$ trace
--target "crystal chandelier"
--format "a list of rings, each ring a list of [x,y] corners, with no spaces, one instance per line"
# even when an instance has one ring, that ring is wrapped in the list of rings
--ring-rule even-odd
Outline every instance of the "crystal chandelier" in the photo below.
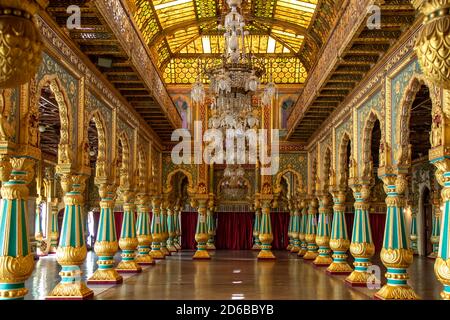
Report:
[[[191,98],[196,103],[204,103],[206,96],[206,91],[202,81],[206,77],[210,82],[209,91],[211,104],[210,105],[211,116],[208,124],[209,128],[225,130],[232,129],[242,133],[248,129],[255,129],[260,125],[259,106],[256,98],[261,82],[260,78],[266,74],[264,63],[253,56],[247,50],[246,39],[249,34],[245,29],[244,17],[239,13],[243,0],[227,0],[230,11],[225,18],[223,26],[219,24],[219,32],[223,31],[224,51],[219,62],[214,61],[205,67],[204,76],[200,73],[191,90]],[[269,105],[276,94],[276,85],[271,81],[266,86],[260,101],[265,105]]]
[[[245,171],[240,165],[228,165],[224,171],[224,179],[221,185],[221,188],[226,199],[233,200],[242,200],[246,196],[247,192],[247,188],[246,183],[244,178]]]

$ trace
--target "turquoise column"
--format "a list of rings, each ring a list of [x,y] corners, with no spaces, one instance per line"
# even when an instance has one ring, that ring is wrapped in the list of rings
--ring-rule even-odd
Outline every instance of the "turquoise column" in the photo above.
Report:
[[[215,222],[214,207],[209,207],[207,210],[207,221],[206,221],[208,233],[207,249],[210,250],[216,250],[215,243],[215,239],[216,229]]]
[[[417,239],[418,241],[417,228],[417,221],[416,208],[411,208],[412,212],[411,217],[410,233],[411,247],[412,251],[413,249],[414,254],[417,254],[418,252]]]
[[[441,222],[442,213],[441,210],[441,203],[439,194],[436,190],[433,194],[433,204],[432,227],[432,233],[430,238],[430,242],[432,243],[433,252],[427,257],[435,259],[438,256],[440,236]]]
[[[28,184],[29,180],[28,175],[33,176],[32,161],[23,159],[13,159],[21,163],[15,163],[14,168],[11,170],[9,159],[5,160],[3,158],[0,160],[8,162],[6,167],[2,162],[2,180],[6,173],[8,180],[2,182],[1,193],[2,196],[0,208],[0,300],[5,300],[22,299],[26,295],[28,291],[25,287],[25,282],[33,272],[34,266],[34,258],[31,252],[28,237],[27,217],[28,219],[27,201],[29,194]]]
[[[136,262],[140,265],[151,265],[155,264],[155,263],[150,252],[150,246],[152,242],[152,238],[150,226],[150,208],[148,202],[148,197],[142,194],[138,195],[137,206],[137,213],[136,234],[138,241],[138,254],[136,257]]]
[[[55,200],[51,202],[47,202],[47,205],[50,206],[51,221],[50,222],[50,235],[49,235],[51,240],[49,253],[54,255],[57,251],[58,241],[59,236],[58,223],[58,204],[57,199],[53,199]]]
[[[135,214],[135,209],[136,207],[133,201],[133,193],[125,191],[123,197],[124,203],[123,207],[124,211],[123,216],[121,232],[119,242],[119,246],[122,251],[121,255],[122,259],[116,268],[117,272],[122,273],[138,273],[142,271],[141,267],[136,261],[136,250],[138,246],[138,240],[136,235]],[[148,256],[148,250],[147,253]]]
[[[332,263],[332,259],[330,255],[331,251],[329,246],[330,238],[331,231],[329,218],[330,214],[330,207],[329,205],[330,199],[328,194],[320,194],[319,197],[319,219],[317,228],[316,243],[319,247],[318,252],[320,253],[313,262],[317,266],[328,266]]]
[[[178,250],[176,251],[181,251],[182,247],[181,249],[180,241],[181,229],[180,223],[181,211],[179,206],[177,206],[173,209],[175,209],[174,214],[175,234],[174,241],[174,247]]]
[[[56,255],[58,263],[61,265],[62,269],[60,273],[62,280],[52,291],[46,299],[59,300],[65,300],[70,299],[79,300],[91,298],[93,295],[93,291],[87,287],[81,279],[82,272],[79,266],[84,263],[87,253],[83,231],[83,218],[82,207],[84,203],[84,199],[83,194],[85,187],[86,176],[67,174],[63,174],[61,178],[61,185],[65,195],[64,198],[65,208],[59,244]]]
[[[434,270],[437,278],[443,285],[443,290],[441,294],[442,299],[446,300],[450,300],[450,229],[450,171],[446,171],[443,175],[443,188],[441,193],[444,204],[444,210],[441,222],[440,238],[438,254],[435,263]],[[441,162],[448,161],[448,159],[437,162],[437,164],[443,166]],[[439,182],[441,177],[437,177]],[[439,174],[437,170],[436,175]]]
[[[207,227],[206,222],[206,201],[208,200],[202,199],[198,199],[198,214],[196,230],[195,239],[197,243],[197,250],[194,255],[192,259],[210,259],[210,256],[206,248],[206,244],[208,239]]]
[[[161,221],[161,200],[157,197],[155,197],[152,202],[153,202],[153,211],[151,223],[151,232],[152,240],[151,251],[150,253],[153,259],[165,259],[165,254],[161,250],[161,242],[163,238],[162,232]]]
[[[292,235],[293,219],[293,208],[291,202],[289,205],[289,218],[288,233],[289,243],[286,249],[286,250],[290,251],[292,249],[294,240],[293,239]]]
[[[166,256],[170,256],[170,252],[167,248],[167,242],[169,235],[167,221],[168,216],[167,213],[167,205],[168,205],[166,201],[164,201],[162,205],[160,213],[161,229],[161,240],[160,249],[162,253]]]
[[[271,244],[273,240],[273,236],[271,224],[271,219],[270,215],[271,209],[271,199],[262,199],[262,213],[260,229],[259,234],[259,239],[261,243],[261,249],[258,255],[258,260],[268,260],[266,259],[272,260],[276,258],[271,250],[272,247]]]
[[[300,249],[298,253],[298,257],[302,257],[306,254],[307,250],[306,234],[307,230],[307,225],[308,217],[307,210],[308,212],[308,207],[307,203],[305,199],[304,198],[301,202],[300,206],[301,210],[300,215],[299,233]]]
[[[168,207],[167,210],[167,224],[168,234],[169,236],[167,242],[167,248],[169,252],[177,252],[177,250],[175,246],[174,245],[174,240],[176,237],[176,228],[174,219],[175,217],[174,210],[172,207]]]
[[[405,220],[404,210],[405,204],[404,194],[407,183],[405,174],[393,175],[387,174],[380,177],[384,182],[387,192],[387,196],[386,200],[387,208],[386,222],[382,249],[380,255],[383,263],[387,269],[386,277],[388,282],[375,294],[375,298],[386,300],[405,300],[418,299],[417,295],[407,282],[409,278],[407,270],[413,260],[413,252],[409,246],[408,237]]]
[[[255,207],[255,217],[253,227],[253,233],[254,243],[252,249],[253,250],[260,250],[261,248],[261,243],[259,239],[259,234],[261,222],[261,209],[258,204],[257,207]]]
[[[318,247],[316,243],[317,221],[317,208],[318,204],[317,199],[311,198],[310,202],[307,216],[306,231],[305,239],[307,243],[307,251],[303,257],[304,260],[315,260],[318,255]]]
[[[327,272],[331,274],[350,274],[353,270],[347,261],[348,256],[347,252],[350,246],[350,240],[348,235],[347,226],[345,218],[345,205],[346,195],[343,190],[332,190],[334,205],[333,207],[334,213],[330,242],[330,247],[333,252],[333,261],[327,269]]]
[[[43,235],[41,221],[41,210],[42,198],[40,197],[39,196],[36,200],[35,220],[34,227],[35,225],[35,231],[34,235],[35,239],[39,242],[43,240]]]
[[[118,242],[115,225],[114,209],[115,205],[115,187],[111,185],[101,184],[99,188],[100,197],[101,197],[100,205],[101,209],[98,228],[96,241],[94,246],[94,250],[98,258],[97,262],[98,268],[88,280],[88,284],[113,284],[122,283],[123,279],[114,268],[114,256],[118,250]]]
[[[355,200],[354,207],[355,208],[354,219],[350,249],[351,254],[354,258],[354,271],[347,277],[345,281],[352,286],[357,286],[366,287],[371,274],[368,273],[368,267],[372,265],[371,260],[375,252],[375,247],[372,238],[369,215],[370,203],[369,204],[370,190],[370,184],[352,184],[351,187],[353,190]]]
[[[292,229],[291,233],[293,241],[293,245],[291,251],[291,253],[296,253],[297,255],[300,250],[300,242],[299,238],[300,228],[300,207],[299,203],[295,202],[294,203],[294,208],[295,206],[294,213],[292,223]]]

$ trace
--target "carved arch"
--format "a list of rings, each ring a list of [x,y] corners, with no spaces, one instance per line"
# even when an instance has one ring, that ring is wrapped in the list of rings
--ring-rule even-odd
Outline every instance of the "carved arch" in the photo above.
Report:
[[[297,190],[294,190],[299,193],[303,192],[303,188],[304,184],[303,181],[303,177],[300,173],[295,170],[291,168],[288,168],[278,173],[275,179],[274,191],[275,195],[281,192],[281,181],[283,177],[286,173],[291,173],[296,177],[297,183]]]
[[[349,144],[352,148],[351,142],[352,144],[351,134],[346,130],[338,143],[338,161],[337,165],[338,177],[337,181],[339,186],[347,186],[348,182],[348,178],[350,178],[346,173],[346,169],[351,165],[352,159],[352,154],[350,155],[350,159],[347,159],[347,148]],[[352,149],[351,148],[353,154],[353,147]]]
[[[44,87],[49,86],[51,91],[55,95],[55,99],[59,108],[59,114],[61,127],[60,128],[60,141],[58,147],[58,164],[71,164],[75,161],[72,150],[72,130],[74,126],[71,112],[73,107],[71,104],[66,91],[59,78],[55,73],[51,75],[44,75],[39,81],[37,87],[35,100],[37,104],[37,110],[39,110],[39,102],[42,90]],[[35,144],[33,140],[28,142],[33,145],[38,143],[37,138]]]
[[[109,150],[108,137],[107,139],[105,121],[103,116],[100,110],[94,110],[89,116],[87,123],[86,121],[85,136],[85,143],[88,143],[88,134],[87,134],[90,121],[94,121],[98,136],[98,154],[96,164],[96,177],[108,177],[107,166],[108,161],[107,150]]]
[[[137,186],[138,192],[143,194],[147,193],[148,189],[148,182],[150,182],[148,179],[148,165],[147,160],[146,153],[141,144],[138,149],[138,159],[136,171]]]
[[[394,155],[397,166],[406,166],[410,165],[411,159],[410,140],[409,142],[410,129],[409,127],[411,115],[411,107],[422,85],[428,86],[432,103],[432,112],[433,122],[430,140],[432,147],[436,147],[442,144],[441,136],[442,132],[442,120],[439,124],[435,124],[434,117],[443,117],[442,100],[440,89],[426,79],[424,75],[415,73],[405,88],[405,92],[400,102],[396,122],[396,127],[398,129],[395,143],[397,147],[395,149],[396,151]]]
[[[120,143],[122,146],[122,157],[120,165],[120,168],[115,168],[119,176],[117,180],[121,189],[125,189],[130,188],[131,184],[130,173],[131,175],[132,165],[130,162],[130,155],[131,151],[129,138],[126,132],[122,131],[118,136],[117,145]],[[116,161],[119,161],[118,157]]]
[[[376,122],[378,120],[380,124],[381,136],[380,144],[385,138],[385,130],[384,123],[382,120],[382,118],[378,112],[372,109],[369,114],[366,120],[363,128],[362,141],[362,170],[361,172],[363,176],[370,176],[373,174],[370,172],[372,164],[371,163],[372,159],[371,158],[372,139],[373,129]],[[380,157],[379,155],[380,163],[380,167],[384,165],[383,161],[384,161],[382,153],[380,147]]]
[[[173,188],[173,178],[177,173],[181,173],[187,177],[188,181],[188,186],[187,190],[189,194],[194,194],[195,190],[194,181],[191,173],[181,168],[177,168],[168,174],[166,178],[166,182],[163,193],[168,194],[172,192]]]

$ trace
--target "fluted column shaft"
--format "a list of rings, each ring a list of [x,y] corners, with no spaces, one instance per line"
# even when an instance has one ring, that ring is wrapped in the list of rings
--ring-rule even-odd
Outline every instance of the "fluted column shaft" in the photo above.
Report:
[[[207,200],[203,199],[198,199],[198,215],[196,229],[195,239],[197,243],[197,250],[194,255],[192,259],[210,259],[210,256],[207,250],[206,244],[208,239],[208,235],[206,221],[206,213],[207,209],[206,206]]]
[[[326,271],[332,274],[350,274],[353,270],[347,262],[348,257],[347,252],[350,246],[350,240],[348,234],[345,216],[345,204],[346,195],[344,191],[334,191],[333,196],[334,204],[333,208],[334,212],[330,242],[330,247],[333,252],[333,261]]]
[[[319,196],[319,219],[317,229],[316,242],[319,247],[318,252],[320,253],[316,258],[313,263],[318,266],[328,266],[332,263],[332,259],[330,255],[331,251],[329,246],[331,229],[330,226],[331,225],[330,218],[330,209],[329,202],[330,200],[328,194]]]
[[[261,243],[259,239],[259,235],[261,222],[261,209],[260,207],[256,207],[255,210],[255,217],[253,225],[253,233],[254,243],[252,249],[253,250],[260,250],[261,248]]]
[[[300,245],[300,249],[298,253],[298,257],[302,257],[306,254],[307,250],[306,234],[307,230],[308,215],[307,210],[308,212],[308,206],[306,200],[302,200],[301,205],[300,220],[299,237]]]
[[[367,271],[368,267],[372,265],[370,258],[371,259],[375,251],[375,247],[373,243],[369,215],[370,204],[368,200],[370,195],[370,186],[367,184],[363,184],[359,185],[353,185],[351,186],[354,192],[355,203],[354,206],[355,210],[350,251],[355,260],[354,261],[354,271],[346,278],[346,282],[353,286],[367,286],[370,275]]]
[[[168,220],[167,203],[163,202],[160,213],[161,223],[161,240],[160,249],[162,253],[166,256],[170,256],[170,253],[167,247],[167,243],[169,236],[167,218]]]
[[[294,210],[290,204],[289,209],[289,217],[288,232],[288,236],[289,242],[287,248],[286,246],[286,250],[290,251],[292,249],[294,241],[292,236],[292,232],[294,215]]]
[[[376,298],[388,300],[401,300],[418,299],[417,295],[407,282],[409,278],[407,271],[413,260],[413,251],[409,245],[409,235],[406,226],[404,210],[406,202],[404,197],[404,193],[407,183],[405,175],[401,174],[396,176],[381,176],[385,183],[387,198],[386,197],[387,210],[386,221],[384,234],[383,245],[380,256],[383,263],[387,269],[386,277],[388,282],[375,294]]]
[[[142,269],[136,261],[136,252],[138,245],[138,240],[136,235],[135,214],[134,216],[136,206],[132,200],[128,196],[124,196],[124,203],[123,207],[124,211],[121,232],[119,242],[119,246],[122,251],[121,255],[122,259],[118,265],[116,269],[119,273],[137,273],[142,271]],[[148,250],[147,253],[148,256]]]
[[[295,206],[292,223],[292,228],[291,235],[293,240],[293,244],[291,250],[292,253],[298,253],[300,250],[300,242],[299,238],[300,228],[300,209],[298,204],[295,204]]]
[[[271,200],[262,200],[262,212],[260,229],[259,234],[259,239],[261,243],[261,249],[258,255],[258,260],[276,259],[273,253],[271,250],[272,246],[271,245],[273,240],[273,236],[271,222],[271,218],[270,214],[271,210]]]
[[[47,203],[48,206],[50,206],[49,210],[51,215],[50,222],[50,233],[48,237],[50,237],[50,246],[49,253],[51,254],[55,254],[57,250],[59,234],[58,225],[58,204],[57,199],[53,199],[55,200]]]
[[[101,209],[96,241],[94,246],[94,250],[98,258],[97,262],[98,268],[88,280],[88,284],[100,284],[121,283],[123,279],[114,268],[114,256],[118,249],[118,241],[115,226],[115,219],[114,215],[115,199],[114,188],[110,185],[101,185],[99,189],[101,198],[100,205]]]
[[[176,237],[176,228],[174,219],[175,217],[175,211],[173,207],[168,207],[167,210],[167,227],[168,233],[167,248],[169,252],[177,252],[177,250],[175,246],[174,245],[174,240]]]
[[[61,281],[52,291],[46,299],[59,299],[63,300],[70,299],[75,299],[79,300],[89,298],[93,296],[93,291],[87,287],[81,279],[82,273],[80,267],[84,262],[87,255],[87,249],[85,244],[82,209],[84,202],[83,194],[87,177],[79,175],[63,174],[61,178],[61,182],[62,188],[65,194],[64,198],[65,208],[64,215],[59,244],[56,255],[58,263],[62,266],[61,275]]]
[[[150,253],[150,246],[153,240],[150,227],[150,211],[149,200],[147,196],[143,195],[138,195],[137,206],[137,211],[136,234],[138,242],[138,253],[135,259],[139,265],[151,265],[155,264],[152,256]]]
[[[163,233],[161,223],[161,200],[158,198],[153,198],[153,208],[151,226],[152,245],[151,246],[151,256],[155,259],[165,259],[165,254],[161,250],[161,244],[163,237]]]
[[[418,247],[417,242],[418,238],[417,231],[417,216],[415,210],[416,209],[412,209],[411,221],[410,230],[411,249],[413,250],[414,254],[417,254],[418,252]]]
[[[178,250],[182,250],[180,242],[181,230],[180,220],[181,216],[181,210],[179,207],[175,207],[174,216],[175,231],[174,242],[174,247]]]
[[[432,227],[432,233],[430,239],[431,244],[432,242],[433,252],[428,256],[431,258],[435,258],[438,256],[439,246],[440,237],[441,221],[442,215],[440,206],[440,202],[436,201],[436,202],[433,206]]]
[[[7,180],[2,182],[1,191],[2,198],[0,208],[0,300],[21,299],[26,295],[28,291],[25,287],[25,280],[32,274],[34,267],[34,259],[31,253],[28,237],[27,218],[28,218],[27,201],[29,194],[28,184],[34,173],[32,160],[18,159],[12,160],[13,166],[12,169],[8,158],[4,163],[0,163],[2,174],[9,170]]]
[[[215,208],[211,207],[207,209],[207,226],[208,234],[207,249],[210,250],[214,250],[216,249],[215,244],[215,240],[216,228],[215,224],[216,224],[215,218],[214,209]]]
[[[305,239],[307,243],[307,251],[303,257],[304,260],[315,260],[318,255],[318,247],[316,243],[317,221],[317,208],[318,204],[317,199],[313,198],[310,201],[308,210],[306,228]]]

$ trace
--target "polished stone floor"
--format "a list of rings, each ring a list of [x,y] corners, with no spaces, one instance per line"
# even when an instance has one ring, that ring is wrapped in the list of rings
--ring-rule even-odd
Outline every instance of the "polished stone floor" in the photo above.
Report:
[[[311,299],[326,300],[371,299],[377,290],[365,288],[349,288],[344,282],[345,277],[328,276],[323,268],[316,268],[293,255],[283,251],[274,252],[278,260],[259,262],[255,260],[257,252],[251,251],[217,251],[212,253],[213,257],[208,261],[192,261],[192,251],[183,251],[158,262],[155,266],[146,267],[142,273],[137,275],[125,275],[123,284],[115,286],[89,286],[94,289],[95,299],[129,299],[152,300],[169,299],[173,300],[236,299],[263,299],[267,300],[280,299]],[[35,271],[25,285],[31,290],[25,299],[44,299],[59,280],[59,267],[53,255],[37,261]],[[441,286],[434,276],[433,267],[434,261],[426,258],[416,257],[410,271],[411,276],[410,283],[423,299],[438,299]],[[90,251],[83,269],[85,279],[91,276],[95,269],[95,255]],[[384,275],[384,267],[375,259],[373,264],[381,266],[381,274]],[[116,261],[121,257],[117,254]]]

